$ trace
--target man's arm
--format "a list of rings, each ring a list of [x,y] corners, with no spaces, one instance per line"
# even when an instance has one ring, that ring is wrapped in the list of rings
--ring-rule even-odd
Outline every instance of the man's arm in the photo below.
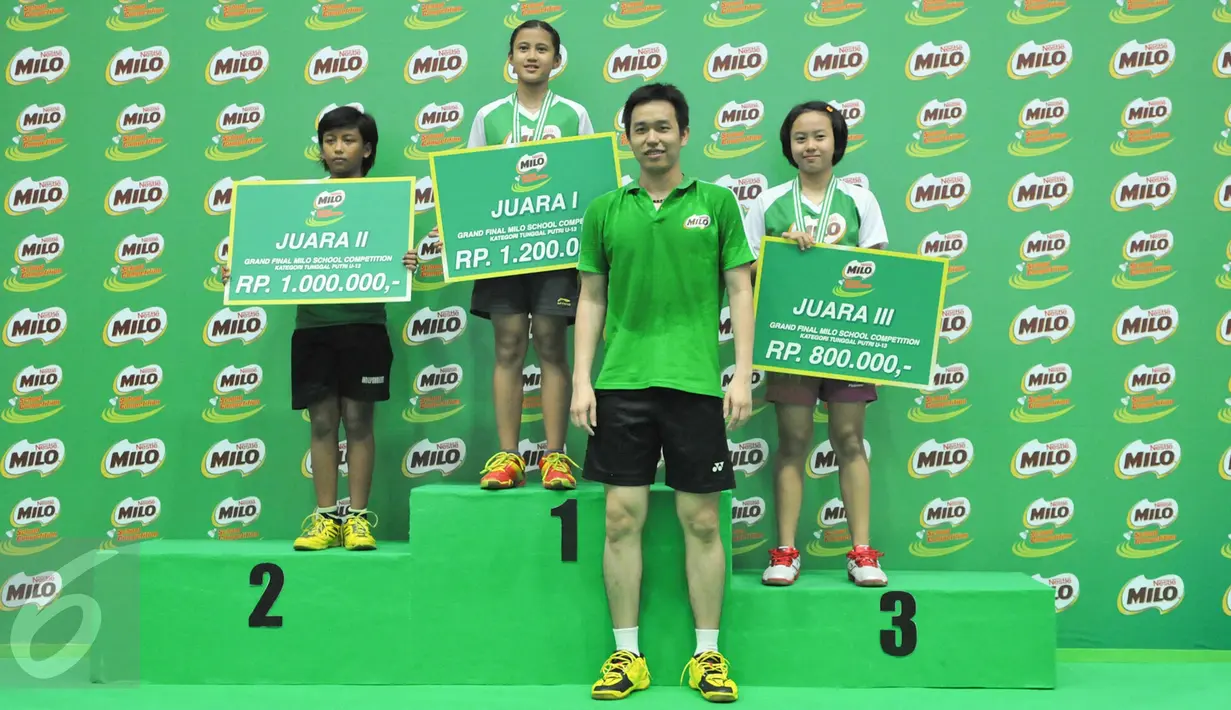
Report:
[[[718,210],[721,239],[721,264],[730,307],[735,345],[735,377],[737,381],[750,387],[752,371],[753,326],[752,269],[754,258],[749,235],[745,230],[745,221],[733,193],[726,191],[721,198]]]
[[[574,358],[573,379],[576,387],[582,384],[589,388],[592,383],[592,367],[597,346],[605,323],[609,264],[603,246],[604,213],[609,197],[605,195],[590,203],[583,215],[578,268],[581,279],[581,286],[574,328]]]
[[[723,274],[730,307],[735,351],[735,375],[737,379],[745,378],[751,383],[754,322],[752,279],[753,264],[750,263],[725,270]]]
[[[587,386],[592,386],[592,367],[599,340],[604,326],[607,307],[607,274],[584,272],[580,272],[581,280],[580,296],[577,308],[574,329],[574,365],[573,378],[575,387],[581,382]]]

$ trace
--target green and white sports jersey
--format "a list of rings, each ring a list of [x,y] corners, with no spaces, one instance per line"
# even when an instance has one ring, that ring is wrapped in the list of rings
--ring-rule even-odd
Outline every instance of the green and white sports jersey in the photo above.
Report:
[[[831,180],[828,192],[829,211],[828,224],[821,241],[827,244],[873,248],[887,244],[888,240],[882,213],[876,198],[870,190],[856,185],[847,184],[835,175]],[[745,230],[753,254],[759,257],[762,236],[779,236],[788,231],[809,231],[815,234],[826,205],[817,205],[795,191],[796,179],[765,190],[750,206],[744,218]]]
[[[484,105],[475,115],[467,147],[472,148],[514,143],[512,139],[515,120],[514,109],[515,93]],[[591,134],[595,132],[587,111],[581,104],[549,92],[544,101],[546,115],[541,127],[540,139],[545,140]],[[518,103],[516,121],[521,142],[534,140],[544,108],[532,113]]]

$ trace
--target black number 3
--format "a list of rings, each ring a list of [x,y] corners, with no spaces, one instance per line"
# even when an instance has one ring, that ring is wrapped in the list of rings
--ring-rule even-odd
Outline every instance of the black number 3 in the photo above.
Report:
[[[261,586],[267,573],[269,577],[269,586],[265,588],[252,612],[248,618],[248,626],[252,628],[273,627],[279,628],[283,626],[283,620],[281,616],[269,616],[269,612],[283,588],[285,579],[283,570],[276,564],[271,562],[263,562],[254,566],[250,572],[249,579],[250,586]]]
[[[917,628],[913,620],[917,610],[915,598],[909,593],[902,591],[892,591],[884,594],[880,600],[880,611],[885,612],[894,612],[900,610],[893,618],[892,624],[900,630],[900,644],[897,638],[898,632],[888,629],[880,631],[880,646],[886,654],[896,657],[905,657],[914,652],[917,646],[918,636]]]
[[[551,510],[551,517],[560,518],[561,528],[561,562],[577,562],[578,556],[577,499],[569,498]]]

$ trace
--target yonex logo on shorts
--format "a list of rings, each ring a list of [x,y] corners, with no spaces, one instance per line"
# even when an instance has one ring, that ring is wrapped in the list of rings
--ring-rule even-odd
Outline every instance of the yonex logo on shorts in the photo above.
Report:
[[[703,229],[711,225],[711,219],[709,215],[700,214],[696,214],[687,218],[683,225],[685,229]]]
[[[382,384],[385,380],[385,376],[380,376],[378,377],[361,377],[361,384]]]

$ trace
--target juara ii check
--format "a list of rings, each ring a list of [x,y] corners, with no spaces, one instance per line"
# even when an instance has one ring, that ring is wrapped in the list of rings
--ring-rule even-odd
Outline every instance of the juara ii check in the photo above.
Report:
[[[413,249],[414,177],[265,181],[238,181],[233,188],[230,241],[228,259],[232,275],[223,296],[225,305],[333,304],[410,301],[412,279],[401,261],[404,254]]]
[[[919,389],[930,385],[943,312],[947,259],[851,247],[819,245],[802,252],[794,241],[775,237],[763,238],[754,298],[755,318],[753,367],[767,371]]]
[[[431,155],[431,172],[439,228],[445,282],[466,281],[571,268],[575,268],[579,260],[581,228],[585,210],[595,198],[621,186],[616,134],[606,133],[443,152]]]

